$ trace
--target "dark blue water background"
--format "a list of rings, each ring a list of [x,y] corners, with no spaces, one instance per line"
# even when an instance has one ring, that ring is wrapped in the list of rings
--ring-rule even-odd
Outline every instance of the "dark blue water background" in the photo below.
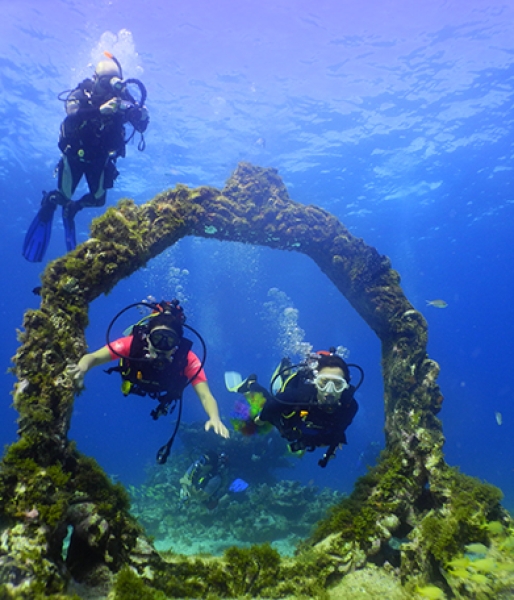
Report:
[[[222,186],[240,160],[278,169],[295,201],[319,205],[333,213],[355,234],[391,258],[410,301],[429,321],[429,355],[441,365],[440,383],[445,399],[442,412],[448,462],[502,487],[507,507],[514,508],[512,267],[514,258],[512,170],[513,146],[514,5],[502,0],[412,2],[407,0],[331,0],[219,1],[30,0],[1,3],[0,46],[0,139],[2,292],[0,299],[3,333],[0,360],[7,372],[25,309],[39,306],[32,292],[44,265],[27,264],[20,251],[25,231],[39,204],[42,190],[54,188],[53,171],[59,155],[56,144],[63,108],[56,95],[89,75],[104,49],[112,51],[123,64],[125,77],[140,77],[147,86],[151,122],[144,154],[130,145],[108,205],[128,196],[141,203],[174,184]],[[186,239],[92,305],[87,337],[91,350],[103,345],[109,320],[119,309],[148,295],[182,298],[191,325],[200,331],[208,344],[207,375],[226,420],[236,399],[224,389],[223,371],[257,372],[266,381],[282,354],[291,350],[291,338],[306,341],[316,349],[342,344],[350,351],[349,360],[364,367],[367,379],[357,396],[361,409],[348,433],[349,446],[323,471],[309,455],[284,475],[348,491],[363,468],[359,458],[374,443],[383,444],[383,408],[379,341],[322,273],[305,256],[206,240]],[[148,401],[120,396],[118,380],[98,369],[87,376],[87,391],[77,399],[70,434],[82,451],[94,455],[107,471],[129,484],[140,483],[171,428],[170,420],[151,421]],[[9,406],[14,377],[6,372],[0,381],[3,400],[0,410],[0,440],[6,445],[15,439],[15,412]],[[204,419],[198,400],[190,389],[186,394],[185,421]],[[87,239],[89,221],[102,211],[93,208],[77,215],[79,241]],[[56,222],[47,260],[64,253],[62,227]],[[445,310],[426,306],[425,301],[441,298],[449,304]]]

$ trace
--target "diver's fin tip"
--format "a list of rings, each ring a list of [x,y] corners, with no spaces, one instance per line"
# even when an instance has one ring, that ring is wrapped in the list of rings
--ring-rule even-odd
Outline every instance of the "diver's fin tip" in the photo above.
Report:
[[[226,387],[229,392],[237,392],[239,387],[243,381],[241,374],[237,372],[233,371],[229,371],[224,374],[225,383]]]
[[[42,262],[50,241],[52,228],[53,218],[55,210],[55,205],[47,205],[42,206],[33,220],[25,236],[22,253],[25,259],[31,262]]]

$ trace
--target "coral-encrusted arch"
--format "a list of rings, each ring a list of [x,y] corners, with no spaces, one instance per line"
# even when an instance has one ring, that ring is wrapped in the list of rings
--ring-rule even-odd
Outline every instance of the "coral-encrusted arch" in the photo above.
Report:
[[[16,572],[14,586],[38,585],[46,591],[63,588],[65,578],[59,556],[66,527],[71,522],[75,531],[67,566],[73,577],[89,581],[129,564],[145,577],[146,569],[162,570],[162,562],[128,512],[123,490],[112,485],[95,462],[79,454],[67,438],[74,397],[73,386],[65,371],[67,361],[76,361],[85,351],[84,330],[88,322],[88,304],[184,236],[208,237],[301,252],[311,257],[381,339],[385,402],[386,456],[366,498],[361,496],[360,522],[370,522],[363,539],[355,539],[355,530],[330,531],[329,560],[342,562],[336,569],[362,565],[367,556],[378,553],[384,540],[400,527],[403,537],[416,527],[426,509],[427,489],[439,498],[439,508],[447,510],[450,477],[442,454],[443,434],[437,415],[443,399],[436,381],[439,368],[426,354],[427,330],[425,319],[408,302],[388,259],[352,235],[336,218],[320,208],[293,203],[276,171],[241,163],[222,191],[207,186],[189,190],[185,185],[163,193],[141,207],[126,199],[91,224],[91,238],[71,253],[49,264],[43,275],[41,309],[26,311],[20,347],[14,359],[17,382],[14,404],[19,413],[19,440],[6,451],[0,471],[0,506],[7,525],[0,550],[0,581]],[[404,553],[402,568],[426,573],[428,548],[419,543],[414,551]],[[31,519],[33,507],[38,511],[38,528]],[[182,565],[181,577],[187,577],[187,569]],[[32,561],[26,562],[28,548]]]

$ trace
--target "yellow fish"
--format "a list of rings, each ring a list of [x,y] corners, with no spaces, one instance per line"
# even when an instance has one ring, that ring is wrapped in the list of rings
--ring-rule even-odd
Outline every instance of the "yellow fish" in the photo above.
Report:
[[[488,552],[488,547],[483,544],[479,543],[471,543],[465,546],[465,550],[471,554],[484,555]]]
[[[469,579],[480,585],[484,585],[490,582],[490,579],[486,576],[480,573],[474,573],[470,575]]]
[[[448,305],[449,304],[445,301],[441,299],[437,299],[433,300],[427,300],[427,306],[431,306],[433,307],[442,309],[447,307]]]
[[[418,595],[424,598],[431,600],[444,600],[445,596],[444,592],[439,588],[433,585],[429,585],[419,588],[418,586],[415,591]]]
[[[478,571],[485,573],[494,571],[497,567],[497,563],[491,558],[486,557],[486,558],[475,560],[470,563],[470,567]]]
[[[468,567],[471,562],[471,560],[467,557],[462,557],[458,558],[455,558],[448,563],[452,568],[460,569],[464,569]]]

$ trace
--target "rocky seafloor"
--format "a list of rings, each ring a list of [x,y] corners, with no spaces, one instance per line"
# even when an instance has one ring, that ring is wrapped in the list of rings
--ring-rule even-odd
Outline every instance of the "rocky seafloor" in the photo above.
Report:
[[[154,540],[156,549],[182,554],[206,554],[221,555],[226,548],[234,545],[243,547],[255,544],[269,543],[284,556],[292,555],[298,542],[309,535],[314,525],[325,515],[327,510],[338,503],[344,495],[328,487],[321,489],[313,485],[305,485],[293,479],[278,479],[274,472],[279,468],[291,468],[298,459],[288,457],[285,443],[275,435],[247,437],[236,435],[228,440],[215,440],[215,450],[228,455],[227,479],[228,483],[237,478],[243,479],[249,486],[243,491],[237,493],[226,490],[213,510],[208,508],[202,503],[193,501],[183,504],[180,498],[180,480],[189,466],[202,452],[213,447],[205,446],[205,434],[199,426],[186,426],[181,433],[182,446],[165,465],[156,465],[148,468],[145,483],[139,487],[129,486],[132,503],[132,512]]]

